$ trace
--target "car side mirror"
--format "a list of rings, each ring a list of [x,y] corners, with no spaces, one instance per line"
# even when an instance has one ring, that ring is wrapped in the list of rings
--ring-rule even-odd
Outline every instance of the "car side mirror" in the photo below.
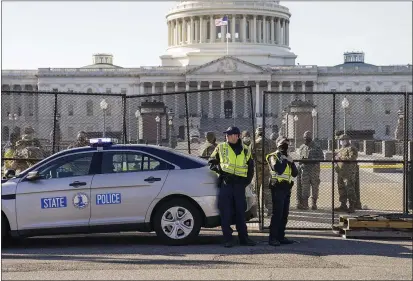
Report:
[[[16,174],[15,170],[9,169],[7,170],[6,171],[4,177],[5,179],[9,179],[13,178]]]
[[[27,179],[30,181],[33,181],[41,178],[41,177],[38,171],[31,171],[33,172],[29,172],[26,178]]]

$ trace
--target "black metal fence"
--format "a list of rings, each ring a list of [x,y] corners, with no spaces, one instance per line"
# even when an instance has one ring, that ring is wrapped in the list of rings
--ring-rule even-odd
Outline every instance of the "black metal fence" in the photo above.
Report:
[[[292,191],[288,228],[311,229],[331,229],[332,225],[338,222],[339,214],[345,214],[334,210],[341,205],[339,194],[343,179],[335,172],[335,166],[345,162],[351,162],[356,164],[353,168],[355,173],[356,209],[355,215],[402,212],[406,213],[413,207],[407,205],[412,192],[412,183],[409,177],[408,168],[412,161],[413,146],[412,113],[412,93],[388,92],[270,92],[264,91],[262,107],[262,122],[266,142],[273,145],[275,141],[270,139],[271,134],[287,136],[290,140],[290,153],[298,166],[311,163],[320,166],[320,173],[315,173],[303,168],[295,181]],[[323,151],[323,159],[300,159],[300,147],[304,142],[303,135],[306,130],[312,132],[314,141]],[[352,144],[358,151],[357,161],[341,160],[336,155],[340,148],[338,137],[344,133],[349,136]],[[261,208],[261,228],[269,227],[270,221]],[[317,210],[311,210],[315,191]],[[265,192],[261,192],[260,202],[266,202]],[[267,179],[263,179],[262,183],[263,190],[268,187]],[[344,190],[341,200],[348,205]],[[308,209],[301,206],[303,201],[308,202]],[[265,152],[260,157],[265,158]]]

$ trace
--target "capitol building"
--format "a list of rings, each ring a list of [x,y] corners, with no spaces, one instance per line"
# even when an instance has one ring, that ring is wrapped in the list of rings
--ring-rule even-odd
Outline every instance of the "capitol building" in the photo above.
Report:
[[[125,68],[116,64],[116,57],[108,53],[99,53],[92,56],[93,61],[77,68],[41,68],[33,70],[2,70],[2,90],[23,91],[27,90],[92,93],[137,95],[214,89],[244,86],[252,86],[254,111],[251,113],[251,103],[245,90],[214,94],[207,91],[190,96],[190,105],[191,126],[195,126],[202,134],[207,130],[220,131],[233,124],[251,124],[251,114],[255,114],[257,126],[263,123],[263,91],[286,93],[278,95],[276,100],[268,100],[265,119],[266,125],[278,129],[281,125],[281,113],[295,98],[312,103],[317,107],[320,126],[319,138],[330,138],[332,125],[331,100],[326,101],[326,95],[318,95],[311,92],[412,92],[412,65],[377,65],[365,63],[365,53],[340,50],[343,54],[343,64],[332,66],[305,65],[296,64],[296,55],[290,45],[290,10],[279,1],[235,0],[205,1],[180,1],[165,17],[168,33],[168,45],[164,53],[160,55],[162,66]],[[403,95],[372,95],[347,96],[351,108],[348,112],[347,127],[353,130],[375,130],[375,139],[392,139],[396,128],[398,112],[404,105]],[[7,140],[13,126],[22,128],[29,125],[35,128],[39,138],[48,139],[53,126],[53,98],[43,95],[23,95],[14,93],[2,96],[2,138]],[[61,121],[61,135],[64,140],[73,140],[78,130],[95,131],[103,125],[99,104],[101,97],[88,100],[67,94],[58,104]],[[165,96],[159,97],[149,97],[150,101],[161,101],[174,112],[174,123],[177,128],[177,133],[182,134],[185,125],[185,108],[182,97]],[[113,113],[107,116],[105,131],[119,130],[122,126],[122,118],[117,118],[115,112],[122,112],[120,103],[111,104]],[[128,140],[135,141],[138,135],[134,110],[128,110]],[[228,17],[228,25],[216,26],[216,20]],[[287,92],[303,92],[302,95],[292,95]]]

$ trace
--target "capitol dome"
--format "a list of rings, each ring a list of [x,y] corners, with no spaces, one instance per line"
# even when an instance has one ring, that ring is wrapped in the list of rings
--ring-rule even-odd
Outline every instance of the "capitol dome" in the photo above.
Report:
[[[168,47],[165,54],[161,57],[163,66],[190,66],[201,65],[227,55],[232,56],[257,65],[295,65],[296,56],[289,48],[289,26],[291,14],[287,8],[279,4],[279,1],[240,0],[211,0],[207,1],[181,1],[166,14],[168,33]],[[228,25],[216,26],[217,22],[225,17],[228,19]]]

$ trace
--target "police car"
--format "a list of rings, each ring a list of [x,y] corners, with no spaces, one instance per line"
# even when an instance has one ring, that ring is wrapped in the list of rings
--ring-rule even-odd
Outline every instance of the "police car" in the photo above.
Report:
[[[153,145],[116,145],[109,139],[92,139],[90,147],[74,148],[57,153],[41,161],[14,177],[2,183],[2,238],[66,234],[119,232],[128,231],[156,232],[157,236],[166,244],[186,244],[194,240],[199,234],[201,227],[212,228],[220,225],[217,201],[216,175],[210,170],[206,160],[177,152],[171,149]],[[246,190],[247,202],[246,219],[255,218],[257,211],[257,201],[249,186]]]

